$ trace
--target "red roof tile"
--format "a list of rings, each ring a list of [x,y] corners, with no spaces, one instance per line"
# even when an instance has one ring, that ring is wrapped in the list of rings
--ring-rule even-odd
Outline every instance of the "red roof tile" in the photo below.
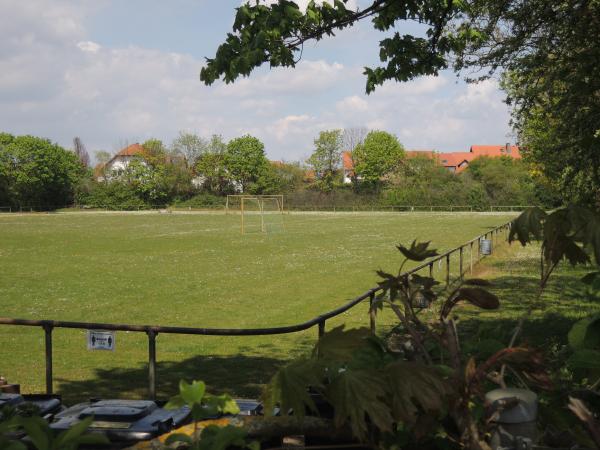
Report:
[[[420,150],[408,150],[405,152],[407,158],[411,158],[415,157],[424,156],[432,159],[437,157],[438,153],[433,150],[422,150],[418,149]]]
[[[520,150],[518,146],[512,145],[471,145],[470,151],[477,156],[486,156],[493,157],[508,156],[512,157],[516,159],[521,159]]]
[[[350,151],[343,151],[342,154],[342,161],[343,169],[348,170],[353,170],[354,168],[352,156]]]
[[[139,143],[135,143],[119,151],[115,156],[144,156],[146,153],[145,149]]]

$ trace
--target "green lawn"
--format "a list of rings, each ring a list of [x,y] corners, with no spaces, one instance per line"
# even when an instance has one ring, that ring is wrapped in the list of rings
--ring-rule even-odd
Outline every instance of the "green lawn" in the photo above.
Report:
[[[285,216],[285,233],[240,235],[240,216],[216,214],[83,214],[0,215],[0,315],[4,317],[233,328],[276,326],[299,323],[338,306],[372,287],[376,280],[375,269],[396,270],[401,257],[393,246],[416,239],[429,240],[440,250],[449,249],[511,219],[510,215],[424,213],[324,214],[294,214]],[[179,377],[205,379],[213,391],[228,390],[237,395],[254,395],[281,362],[308,351],[316,339],[316,328],[298,334],[260,337],[221,337],[160,335],[157,340],[159,395],[172,395]],[[84,330],[54,330],[55,389],[69,400],[93,396],[145,396],[146,382],[147,340],[145,334],[118,332],[116,352],[87,352]],[[20,382],[25,393],[44,389],[43,332],[37,328],[0,326],[0,374],[15,382]],[[351,326],[368,325],[366,303],[327,323],[328,328],[344,322]],[[381,325],[391,324],[391,316],[380,316]]]

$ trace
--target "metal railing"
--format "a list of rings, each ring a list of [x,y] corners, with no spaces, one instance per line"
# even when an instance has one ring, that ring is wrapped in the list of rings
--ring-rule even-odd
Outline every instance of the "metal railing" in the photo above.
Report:
[[[241,329],[184,327],[170,326],[122,324],[22,319],[0,317],[0,325],[41,327],[45,334],[45,371],[46,393],[53,394],[53,348],[52,333],[55,328],[67,328],[71,329],[125,331],[146,333],[148,337],[148,389],[150,398],[156,399],[156,338],[159,333],[173,334],[222,336],[242,336],[275,335],[293,333],[303,331],[316,326],[319,339],[325,332],[326,321],[339,315],[368,299],[370,306],[375,299],[376,294],[381,291],[382,287],[375,287],[341,306],[305,322],[293,325],[278,327]],[[458,254],[458,278],[462,279],[466,272],[465,249],[469,250],[468,266],[471,273],[474,265],[485,255],[481,255],[481,241],[489,238],[494,246],[506,239],[510,226],[509,222],[492,229],[481,235],[431,259],[405,272],[400,276],[405,277],[428,268],[429,276],[433,277],[435,263],[445,266],[445,282],[448,286],[451,281],[451,256]],[[370,312],[370,329],[374,334],[376,330],[375,314]],[[474,255],[474,246],[477,251]]]
[[[287,204],[285,211],[328,212],[452,212],[517,212],[535,206],[533,205],[498,205],[484,206],[460,205],[342,205]],[[117,212],[122,211],[126,212],[135,211],[158,211],[162,210],[185,211],[225,210],[227,206],[219,204],[195,206],[156,204],[158,205],[136,205],[129,208],[115,209],[114,207],[101,205],[90,207],[86,205],[74,205],[57,208],[37,205],[29,206],[0,206],[0,213],[21,213],[50,212],[59,209],[68,209],[86,211],[112,211]]]

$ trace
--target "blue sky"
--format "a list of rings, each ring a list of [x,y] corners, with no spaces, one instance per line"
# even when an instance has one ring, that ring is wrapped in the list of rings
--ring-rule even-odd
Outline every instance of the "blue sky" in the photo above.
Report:
[[[440,151],[465,151],[472,144],[500,144],[514,141],[508,125],[508,110],[494,80],[469,86],[450,72],[401,84],[390,82],[368,97],[364,92],[363,67],[377,64],[378,42],[385,34],[374,31],[368,22],[342,32],[334,38],[307,45],[296,69],[259,69],[249,77],[229,86],[219,82],[210,87],[204,86],[197,77],[206,57],[211,57],[229,30],[239,1],[173,0],[168,2],[149,0],[94,1],[42,0],[0,0],[0,128],[11,133],[41,135],[70,148],[74,136],[80,136],[90,152],[101,150],[116,151],[126,144],[156,137],[168,144],[183,130],[206,136],[217,133],[228,139],[248,133],[261,138],[271,159],[294,160],[306,157],[312,152],[312,142],[320,130],[360,126],[393,132],[407,148],[434,148]],[[415,23],[398,24],[397,30],[409,32],[419,31]]]

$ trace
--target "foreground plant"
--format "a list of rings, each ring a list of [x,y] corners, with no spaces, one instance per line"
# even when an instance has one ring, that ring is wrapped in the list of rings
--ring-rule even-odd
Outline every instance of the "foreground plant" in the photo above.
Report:
[[[243,449],[259,450],[260,446],[257,441],[247,442],[247,434],[245,430],[239,427],[228,425],[222,427],[215,425],[209,425],[205,427],[198,433],[199,422],[206,419],[218,417],[227,414],[237,415],[240,411],[236,402],[229,396],[225,394],[217,396],[207,394],[205,383],[201,381],[194,381],[190,384],[182,380],[179,385],[179,394],[170,399],[165,408],[170,409],[176,409],[185,406],[190,408],[194,426],[192,435],[177,433],[170,435],[164,442],[168,445],[179,443],[184,444],[189,450],[225,450],[231,447]]]
[[[109,445],[109,441],[105,436],[98,434],[86,433],[93,420],[92,416],[80,421],[70,429],[57,434],[50,427],[47,421],[38,416],[24,417],[17,415],[15,411],[5,407],[0,415],[0,450],[27,450],[28,446],[13,437],[24,434],[31,443],[31,447],[37,450],[75,450],[84,445]]]
[[[439,254],[426,242],[414,242],[409,247],[397,246],[404,259],[397,274],[379,271],[381,291],[373,303],[371,312],[375,313],[383,307],[390,307],[398,319],[398,325],[386,341],[374,336],[366,329],[348,330],[338,327],[325,334],[316,346],[311,358],[298,360],[283,368],[274,376],[265,393],[266,413],[279,404],[282,413],[303,417],[306,413],[317,414],[321,412],[314,399],[321,397],[333,408],[332,421],[336,428],[348,426],[356,439],[387,447],[441,441],[447,445],[489,450],[485,437],[487,426],[484,420],[484,385],[498,380],[497,372],[502,364],[510,364],[514,373],[543,385],[549,384],[539,353],[526,348],[501,349],[482,361],[477,361],[463,352],[459,341],[458,324],[452,313],[457,304],[468,303],[483,309],[497,309],[500,303],[497,297],[486,289],[490,283],[481,279],[459,280],[439,294],[439,283],[432,278],[401,272],[408,261],[419,262]]]
[[[542,298],[551,276],[561,262],[567,262],[572,266],[582,265],[593,266],[592,270],[580,280],[588,286],[586,294],[592,300],[600,301],[600,217],[597,213],[586,208],[574,205],[570,205],[556,210],[549,214],[538,208],[529,208],[513,221],[508,242],[518,241],[524,246],[536,242],[540,242],[540,279],[537,293],[533,301],[529,303],[526,313],[520,318],[512,336],[509,346],[513,346],[526,325],[526,320],[534,309],[543,306]],[[563,385],[549,401],[552,408],[558,411],[563,411],[567,396],[583,397],[587,402],[594,402],[597,409],[600,405],[598,390],[600,383],[600,316],[596,314],[580,320],[574,324],[568,335],[568,357],[562,361],[563,366],[561,370],[568,373],[567,380],[560,380]],[[588,409],[580,398],[574,398],[569,407],[584,424],[591,438],[597,441],[599,433],[594,421],[584,413]],[[563,427],[570,422],[568,418],[555,414]]]

